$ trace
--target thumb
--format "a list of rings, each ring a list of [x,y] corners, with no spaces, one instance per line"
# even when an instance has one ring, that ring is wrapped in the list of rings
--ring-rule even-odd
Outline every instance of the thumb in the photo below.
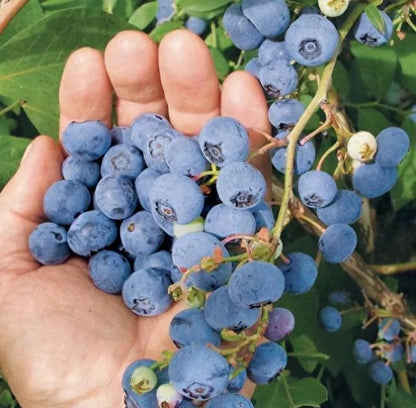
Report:
[[[14,265],[15,261],[11,262],[10,256],[18,255],[21,260],[23,254],[27,255],[27,259],[33,260],[29,254],[27,241],[30,233],[44,219],[43,206],[43,197],[49,186],[62,177],[61,168],[63,157],[61,148],[52,138],[45,136],[39,136],[28,146],[18,169],[16,173],[0,194],[0,259],[7,265]]]

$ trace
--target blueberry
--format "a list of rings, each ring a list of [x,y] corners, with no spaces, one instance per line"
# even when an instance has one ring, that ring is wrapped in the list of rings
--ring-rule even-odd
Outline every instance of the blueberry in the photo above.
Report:
[[[122,143],[128,145],[133,145],[130,138],[131,134],[131,129],[130,127],[120,126],[114,126],[110,131],[111,139],[112,141],[112,145],[120,144]]]
[[[382,361],[378,360],[371,363],[368,368],[369,375],[372,380],[378,384],[383,385],[388,384],[393,378],[393,372],[391,368],[386,364]]]
[[[151,209],[157,213],[166,221],[170,223],[175,223],[186,224],[192,221],[201,214],[204,204],[204,197],[198,185],[192,180],[185,176],[176,174],[169,173],[163,175],[156,179],[149,191]]]
[[[182,138],[183,136],[177,131],[173,129],[169,128],[163,128],[154,134],[148,136],[144,145],[143,152],[145,161],[148,167],[152,169],[161,173],[168,173],[169,169],[168,165],[166,161],[166,152],[168,147],[171,142],[177,138]]]
[[[218,353],[204,345],[188,345],[178,350],[170,361],[169,368],[169,376],[171,383],[178,392],[190,399],[200,401],[204,401],[212,398],[222,393],[227,387],[230,370],[228,362]]]
[[[111,142],[111,136],[109,131],[105,125],[100,121],[87,121],[83,122],[70,122],[62,134],[62,142],[65,149],[68,154],[78,159],[89,161],[96,160],[104,155],[106,151],[110,148]]]
[[[357,237],[355,232],[348,224],[331,224],[320,237],[318,245],[324,259],[329,263],[341,263],[346,261],[351,256],[357,245]]]
[[[208,297],[204,306],[204,316],[209,325],[215,330],[220,331],[225,328],[230,329],[236,332],[241,332],[241,331],[251,327],[256,323],[260,316],[260,309],[256,308],[251,309],[243,308],[234,304],[229,297],[227,286],[222,286],[217,289]]]
[[[272,124],[278,131],[282,131],[293,128],[304,112],[305,108],[303,104],[299,101],[295,99],[284,99],[282,100],[276,101],[271,104],[268,111],[268,115],[269,119]]]
[[[319,319],[324,328],[329,332],[335,332],[339,330],[342,324],[342,317],[338,310],[333,307],[329,306],[325,306],[327,307],[322,308],[319,313]]]
[[[133,214],[137,206],[138,199],[132,182],[129,177],[116,175],[109,175],[101,179],[97,185],[94,195],[95,203],[98,209],[104,213],[109,218],[117,220],[121,220],[126,218]]]
[[[260,46],[258,50],[258,57],[259,61],[262,65],[266,65],[278,59],[282,59],[290,62],[290,57],[286,49],[285,43],[282,41],[277,41],[266,39]]]
[[[201,18],[192,16],[190,16],[185,22],[185,27],[193,32],[199,36],[203,34],[207,27],[207,22]]]
[[[228,284],[228,293],[231,300],[235,305],[245,308],[252,308],[275,302],[282,296],[285,284],[284,277],[279,268],[272,264],[261,261],[252,261],[237,268],[232,274]]]
[[[337,187],[333,178],[327,173],[317,170],[312,170],[301,175],[298,181],[298,191],[302,202],[307,206],[313,208],[319,208],[327,206],[335,199],[337,192]]]
[[[120,237],[124,248],[130,255],[137,256],[141,254],[147,254],[149,255],[157,250],[164,240],[164,234],[154,220],[150,212],[146,211],[140,211],[122,221],[120,228]]]
[[[134,313],[141,316],[153,316],[161,314],[169,308],[172,303],[172,299],[168,292],[168,288],[171,283],[170,279],[166,275],[163,270],[156,268],[145,268],[132,273],[124,283],[122,289],[122,297],[127,307]]]
[[[386,43],[391,39],[393,32],[393,23],[389,16],[385,12],[379,11],[385,23],[385,32],[383,33],[378,30],[372,23],[369,18],[366,12],[362,13],[357,23],[354,31],[354,35],[355,39],[361,43],[371,47],[376,47],[382,45]]]
[[[329,205],[325,207],[317,209],[317,215],[319,219],[327,225],[330,225],[338,223],[345,224],[353,224],[358,220],[361,214],[362,206],[361,198],[354,192],[347,190],[339,190],[333,202]]]
[[[278,341],[282,340],[288,336],[294,329],[295,325],[295,318],[292,312],[287,309],[283,308],[275,308],[270,311],[269,316],[268,322],[267,329],[264,336],[271,341]]]
[[[145,113],[137,117],[133,122],[131,126],[131,133],[130,138],[132,144],[141,150],[145,150],[144,149],[147,139],[159,133],[162,129],[171,128],[171,126],[167,119],[161,115],[156,113]]]
[[[64,180],[70,180],[77,181],[83,184],[88,188],[95,187],[100,177],[100,166],[98,162],[92,161],[87,161],[81,160],[71,156],[68,156],[64,161],[62,167],[62,172]]]
[[[389,127],[380,132],[376,137],[377,143],[377,152],[374,160],[382,167],[393,167],[399,165],[403,158],[404,158],[410,147],[409,137],[403,129],[395,127]]]
[[[220,238],[224,238],[232,234],[253,235],[256,229],[256,222],[252,213],[248,210],[239,210],[226,206],[223,204],[218,204],[212,208],[208,213],[205,220],[205,231],[210,233]]]
[[[227,391],[231,393],[238,393],[243,387],[247,378],[247,373],[246,369],[245,369],[240,366],[238,367],[234,367],[230,365],[231,372],[230,373],[230,378],[227,387]],[[235,375],[235,373],[238,369],[239,373],[239,374]]]
[[[151,187],[157,178],[163,174],[152,169],[148,168],[140,173],[137,177],[135,181],[135,188],[140,204],[145,210],[150,211],[151,207],[149,199],[149,191]]]
[[[175,240],[172,247],[172,257],[174,265],[182,269],[186,269],[199,264],[204,257],[213,257],[215,248],[220,248],[224,257],[230,256],[222,243],[214,236],[205,232],[196,232],[194,233],[189,233]],[[232,269],[232,265],[228,262],[221,264],[212,271],[208,272],[204,270],[193,273],[189,276],[188,281],[194,286],[198,287],[203,290],[211,291],[225,284],[231,275]]]
[[[160,269],[165,270],[169,277],[170,273],[170,270],[173,264],[172,259],[171,253],[165,250],[160,250],[162,251],[155,252],[149,255],[143,254],[138,254],[134,261],[134,270],[142,269],[144,268],[151,267]]]
[[[312,167],[316,157],[316,150],[313,142],[309,141],[303,145],[296,144],[295,160],[294,164],[293,173],[297,175],[303,174],[310,170]],[[275,169],[284,174],[286,170],[287,152],[287,147],[283,147],[276,150],[272,158],[272,163]]]
[[[209,164],[202,153],[196,140],[189,137],[180,137],[172,140],[165,150],[165,154],[166,162],[171,173],[179,174],[191,177],[198,175],[209,168]]]
[[[47,265],[48,264],[59,264],[64,262],[70,255],[70,250],[67,241],[67,231],[63,227],[51,222],[44,222],[46,223],[39,224],[31,233],[29,237],[29,248],[33,256],[39,263]]]
[[[399,344],[390,344],[385,346],[383,352],[384,350],[384,358],[389,361],[393,363],[396,363],[403,359],[404,353],[404,349],[402,343],[397,343]]]
[[[279,266],[285,278],[285,291],[292,294],[303,294],[307,292],[311,289],[315,282],[318,274],[318,270],[314,259],[310,256],[301,252],[293,252],[286,255],[290,262],[289,264],[283,264]]]
[[[374,355],[373,351],[371,347],[370,343],[365,340],[361,339],[357,339],[354,343],[353,348],[353,357],[355,361],[359,364],[366,364],[371,361]]]
[[[259,79],[263,87],[268,94],[273,97],[278,97],[285,96],[295,91],[298,84],[298,75],[295,69],[287,60],[281,59],[277,59],[261,67]]]
[[[275,37],[284,33],[289,25],[290,21],[290,11],[284,0],[242,0],[242,12],[251,22],[262,35],[266,37]]]
[[[156,13],[157,23],[160,24],[164,22],[169,21],[173,16],[175,12],[175,4],[174,0],[157,0],[157,9]]]
[[[92,210],[84,213],[77,217],[71,225],[68,231],[68,243],[72,251],[81,256],[89,256],[93,252],[99,251],[112,244],[117,239],[117,228],[115,222],[106,217],[104,214],[96,210]]]
[[[363,197],[370,198],[376,198],[390,191],[396,182],[398,177],[398,173],[396,167],[383,167],[376,162],[371,164],[363,164],[354,171],[352,179],[353,186],[356,193]]]
[[[238,121],[230,117],[217,117],[208,121],[203,127],[199,135],[198,140],[200,148],[207,159],[219,167],[223,167],[232,162],[243,161],[247,160],[249,153],[249,140],[247,131]]]
[[[290,25],[285,34],[285,42],[286,48],[292,59],[304,66],[318,66],[326,63],[334,56],[338,46],[339,38],[338,32],[333,23],[324,17],[318,14],[303,14]]]
[[[219,333],[214,330],[207,322],[204,317],[204,312],[201,310],[196,308],[192,308],[181,311],[174,316],[170,323],[169,336],[178,348],[192,344],[211,344],[218,347],[220,346],[221,340]]]
[[[259,32],[246,16],[242,12],[241,4],[231,4],[226,10],[223,17],[223,21],[225,30],[230,37],[236,47],[242,50],[253,50],[259,47],[264,39],[263,35]]]
[[[131,273],[131,268],[126,258],[116,252],[107,250],[103,250],[94,255],[90,260],[88,265],[90,276],[95,286],[107,293],[113,293],[115,294],[120,293],[124,282]]]
[[[272,210],[270,205],[264,202],[260,202],[259,204],[254,207],[250,208],[255,220],[256,224],[256,231],[259,231],[263,227],[264,227],[270,230],[274,227],[275,222],[275,218]]]
[[[256,384],[263,385],[268,383],[275,379],[286,366],[287,364],[287,355],[285,350],[280,345],[270,342],[261,344],[257,347],[247,369],[248,378]]]
[[[379,327],[378,336],[383,339],[388,341],[392,341],[397,337],[398,337],[401,330],[401,326],[399,321],[395,318],[384,318],[379,322]]]
[[[217,179],[217,190],[220,200],[227,206],[239,209],[248,209],[254,207],[262,201],[266,192],[266,184],[262,173],[246,162],[233,162],[222,168]]]
[[[262,65],[259,59],[260,58],[253,58],[249,60],[249,61],[245,66],[245,71],[246,71],[252,74],[252,75],[258,79],[259,79],[260,75],[260,71],[262,67]]]
[[[101,176],[104,177],[108,175],[124,175],[135,179],[144,167],[144,161],[141,153],[136,147],[123,144],[119,144],[110,148],[103,157],[101,165]]]

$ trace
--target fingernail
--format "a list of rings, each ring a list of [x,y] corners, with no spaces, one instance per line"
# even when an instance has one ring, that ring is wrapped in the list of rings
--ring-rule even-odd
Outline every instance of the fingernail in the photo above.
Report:
[[[21,162],[22,164],[27,157],[29,153],[32,148],[33,144],[33,142],[31,142],[27,147],[22,157]]]

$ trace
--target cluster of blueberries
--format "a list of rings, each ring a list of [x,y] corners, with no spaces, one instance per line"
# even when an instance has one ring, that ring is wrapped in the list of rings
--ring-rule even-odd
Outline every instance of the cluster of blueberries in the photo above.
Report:
[[[354,360],[359,364],[364,365],[368,365],[368,372],[371,379],[377,383],[383,385],[389,383],[393,378],[393,372],[390,365],[398,362],[403,359],[405,352],[402,342],[399,336],[401,331],[401,327],[400,323],[396,318],[390,317],[381,318],[378,325],[378,341],[372,346],[367,340],[361,339],[357,339],[354,344],[353,353]],[[416,362],[416,345],[412,344],[406,349],[407,362],[412,363]]]

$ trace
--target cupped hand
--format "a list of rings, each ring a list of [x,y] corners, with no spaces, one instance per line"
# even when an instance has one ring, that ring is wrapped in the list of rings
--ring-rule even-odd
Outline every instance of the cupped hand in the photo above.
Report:
[[[17,172],[0,195],[0,367],[12,390],[23,408],[118,408],[123,406],[122,375],[128,364],[139,358],[160,359],[162,349],[175,349],[168,336],[169,321],[182,305],[176,305],[161,316],[148,318],[136,316],[127,309],[120,296],[106,294],[95,288],[89,277],[86,261],[77,257],[70,258],[65,264],[54,266],[40,266],[31,256],[27,243],[30,232],[44,219],[42,199],[47,188],[61,177],[62,148],[49,137],[40,136],[31,143]],[[121,32],[108,43],[104,56],[94,49],[82,48],[73,53],[66,63],[60,86],[61,132],[70,121],[100,119],[110,128],[113,96],[115,92],[118,125],[130,125],[134,118],[143,112],[157,112],[167,116],[175,128],[188,135],[196,135],[207,120],[218,115],[231,116],[241,121],[246,127],[268,132],[267,106],[260,84],[247,72],[235,72],[228,77],[220,88],[209,51],[200,38],[188,31],[178,30],[167,35],[158,47],[146,34],[132,31]],[[259,133],[251,131],[251,142],[254,149],[265,142]],[[270,171],[267,161],[257,156],[257,164],[267,176]]]

